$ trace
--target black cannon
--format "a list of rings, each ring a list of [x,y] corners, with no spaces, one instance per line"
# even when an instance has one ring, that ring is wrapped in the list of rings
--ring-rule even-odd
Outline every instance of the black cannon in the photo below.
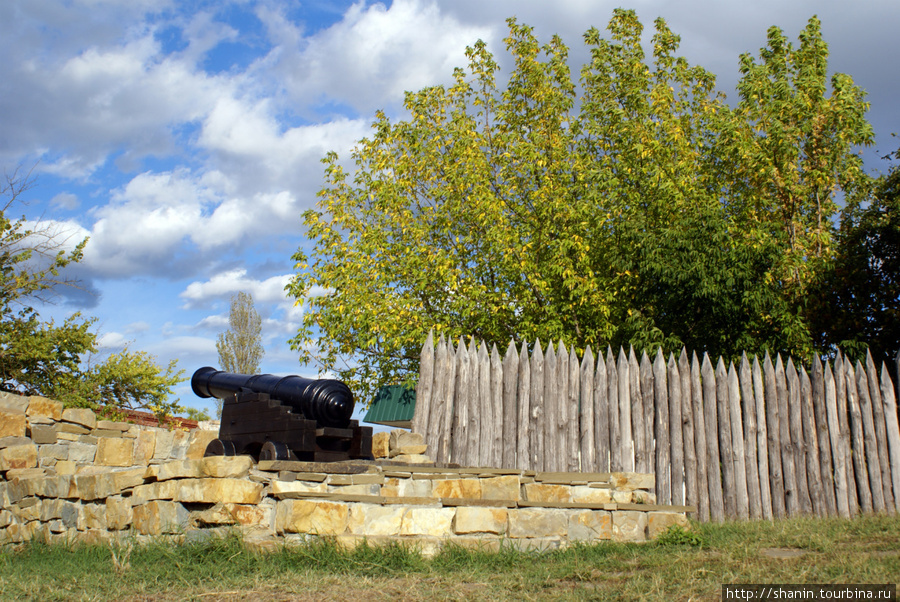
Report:
[[[317,380],[293,376],[282,377],[268,374],[248,375],[222,372],[205,366],[194,373],[191,383],[194,393],[202,398],[214,397],[224,400],[219,437],[210,443],[206,451],[206,456],[248,454],[259,460],[339,461],[353,459],[371,459],[372,427],[359,427],[358,421],[351,420],[354,404],[352,392],[343,382],[326,379]]]

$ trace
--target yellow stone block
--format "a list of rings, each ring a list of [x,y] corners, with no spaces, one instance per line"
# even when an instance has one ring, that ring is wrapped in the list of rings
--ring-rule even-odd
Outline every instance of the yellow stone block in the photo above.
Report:
[[[558,503],[562,504],[571,502],[571,490],[570,486],[555,484],[536,483],[529,483],[524,485],[525,495],[526,500],[535,502]]]
[[[637,542],[646,541],[647,537],[648,517],[648,512],[630,511],[616,511],[612,513],[612,539],[616,541],[625,542]]]
[[[196,514],[196,518],[200,523],[208,525],[230,525],[235,523],[236,521],[232,513],[227,509],[225,504],[218,503],[214,506]]]
[[[198,513],[196,517],[199,522],[209,525],[226,525],[239,524],[243,526],[263,526],[268,523],[267,509],[256,505],[234,504],[226,504],[218,503],[213,507]]]
[[[136,486],[132,492],[132,501],[134,505],[153,500],[173,500],[176,496],[181,485],[178,480],[165,481]]]
[[[394,478],[386,478],[381,488],[381,495],[385,497],[436,497],[433,490],[433,485],[434,481],[426,479]]]
[[[164,533],[177,533],[188,523],[189,514],[180,503],[165,501],[151,501],[133,508],[133,526],[140,534],[149,535],[158,535]]]
[[[520,478],[516,475],[501,476],[481,479],[482,499],[507,500],[520,500]]]
[[[179,485],[174,501],[183,502],[224,503],[257,504],[262,500],[263,484],[245,480],[225,478],[204,478],[200,479],[186,479],[178,481]]]
[[[481,499],[482,495],[482,487],[479,479],[474,478],[472,479],[456,479],[434,480],[432,487],[434,497],[443,498],[454,498]]]
[[[508,535],[512,538],[536,538],[565,536],[568,531],[568,511],[564,510],[547,508],[520,508],[508,510]]]
[[[112,473],[116,489],[120,492],[127,489],[135,487],[144,483],[144,477],[146,469],[141,467],[120,471]]]
[[[285,500],[278,502],[276,509],[276,532],[281,533],[306,533],[322,535],[340,535],[346,531],[349,520],[349,509],[347,504],[324,501],[302,500]]]
[[[612,536],[612,518],[610,512],[598,510],[585,510],[583,511],[574,511],[569,518],[568,537],[570,541],[586,541],[609,540]]]
[[[144,466],[148,464],[154,455],[156,443],[156,431],[149,429],[143,429],[138,432],[134,446],[134,464]]]
[[[87,504],[83,505],[84,521],[84,525],[85,529],[107,530],[107,518],[106,505],[105,504]]]
[[[691,527],[689,522],[684,514],[669,512],[648,512],[647,529],[647,534],[649,539],[654,539],[672,526],[679,526],[687,530]]]
[[[30,396],[29,403],[26,412],[26,416],[43,416],[58,421],[62,420],[63,407],[63,403],[40,396]]]
[[[282,481],[276,480],[271,483],[271,492],[273,496],[277,496],[281,494],[290,493],[300,493],[319,492],[323,493],[327,491],[327,487],[324,482],[318,483],[299,481]]]
[[[57,475],[63,476],[67,476],[75,474],[76,468],[76,462],[69,460],[61,460],[56,463],[55,468]]]
[[[111,530],[124,530],[133,523],[133,516],[132,499],[119,497],[114,497],[106,498],[107,528]]]
[[[164,481],[177,478],[199,478],[203,476],[202,465],[200,459],[187,459],[185,460],[175,460],[159,465],[157,476],[157,481]]]
[[[372,441],[372,453],[375,458],[387,458],[389,455],[389,448],[390,432],[379,432],[373,434]]]
[[[573,486],[570,491],[571,495],[571,501],[577,503],[596,503],[600,504],[611,503],[613,500],[610,489],[600,488],[595,488],[584,486]]]
[[[0,438],[5,437],[23,437],[26,435],[27,423],[25,414],[23,412],[16,410],[0,408]]]
[[[189,442],[186,454],[186,458],[191,459],[203,459],[208,444],[218,436],[218,432],[198,429],[195,429],[189,432]]]
[[[451,508],[414,508],[408,509],[403,518],[400,531],[401,535],[420,535],[444,537],[452,534],[451,526],[457,509]]]
[[[243,478],[248,475],[253,462],[251,456],[235,456],[231,457],[223,456],[215,456],[211,457],[204,457],[201,461],[201,471],[203,475],[211,477],[222,478]]]
[[[95,459],[95,464],[103,466],[109,466],[124,467],[133,465],[134,451],[134,440],[129,438],[109,437],[104,437],[99,439]]]
[[[402,521],[406,508],[402,506],[382,506],[374,504],[351,504],[350,509],[348,529],[351,534],[370,536],[383,536],[396,535],[400,533]]]
[[[0,471],[4,471],[12,469],[18,469],[33,468],[37,467],[38,457],[38,449],[32,442],[26,444],[16,445],[0,449]]]
[[[508,517],[508,511],[504,508],[472,507],[461,506],[457,508],[454,524],[454,532],[458,534],[483,533],[501,534],[506,532]]]
[[[340,495],[357,495],[380,496],[380,486],[376,484],[360,484],[357,485],[328,486],[328,492]]]
[[[226,509],[229,511],[239,525],[245,526],[268,527],[271,521],[271,508],[253,504],[225,504]]]
[[[616,490],[626,491],[632,491],[637,489],[652,490],[655,485],[655,475],[646,473],[609,473],[611,486]]]
[[[106,498],[119,492],[115,485],[115,481],[112,473],[106,473],[77,475],[72,478],[69,497],[77,497],[83,500],[93,500]]]
[[[92,410],[85,408],[68,408],[63,410],[61,419],[66,422],[78,424],[90,429],[96,428],[97,420],[96,415]]]

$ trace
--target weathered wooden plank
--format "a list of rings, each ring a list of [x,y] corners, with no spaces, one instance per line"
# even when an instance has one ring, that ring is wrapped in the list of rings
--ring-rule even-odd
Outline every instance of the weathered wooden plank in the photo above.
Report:
[[[569,384],[567,404],[566,439],[566,451],[565,464],[567,472],[578,472],[580,464],[579,459],[580,455],[579,426],[579,415],[580,387],[580,366],[573,346],[569,351]]]
[[[850,514],[848,474],[846,468],[847,459],[844,452],[835,379],[829,362],[826,362],[824,372],[824,397],[833,465],[834,486],[836,507],[838,515],[844,518],[849,518]]]
[[[861,410],[856,383],[855,371],[850,361],[844,361],[845,382],[850,419],[849,423],[851,439],[851,455],[853,462],[859,506],[862,512],[869,513],[873,512],[873,503],[871,487],[869,483],[865,454],[864,435]]]
[[[435,352],[433,338],[433,331],[429,331],[420,353],[420,369],[419,378],[416,388],[416,402],[411,427],[412,432],[424,433],[427,427],[431,402],[433,379],[434,356]]]
[[[634,439],[635,472],[653,472],[653,467],[652,441],[653,437],[653,417],[645,415],[641,385],[641,371],[632,345],[629,354],[629,382],[630,402],[632,421],[632,431]]]
[[[817,432],[817,447],[819,455],[821,485],[825,503],[827,516],[836,516],[838,513],[835,494],[834,476],[832,472],[834,469],[831,440],[829,432],[827,408],[825,397],[825,383],[823,366],[819,356],[814,356],[812,370],[812,402]]]
[[[900,513],[900,423],[898,423],[897,398],[888,370],[887,366],[883,361],[881,373],[881,391],[885,418],[888,447],[891,469],[891,480],[894,494],[895,508]]]
[[[624,472],[624,459],[622,455],[622,430],[620,426],[620,409],[618,393],[618,371],[611,347],[608,347],[606,360],[608,392],[608,401],[610,444],[610,456],[611,472]],[[630,415],[627,419],[630,423]]]
[[[581,472],[599,472],[596,459],[597,449],[595,442],[594,393],[594,381],[595,363],[591,347],[587,346],[583,356],[580,368],[580,404],[579,408],[580,414],[578,423],[579,429],[579,444],[581,463],[580,468]]]
[[[499,467],[508,468],[516,467],[516,457],[518,438],[517,430],[518,426],[517,387],[519,360],[518,353],[514,343],[511,339],[503,358],[502,367],[502,411],[503,421],[501,427],[502,454]]]
[[[768,447],[769,436],[767,426],[767,403],[763,381],[762,370],[759,361],[758,356],[754,355],[752,370],[754,397],[756,405],[757,440],[757,454],[759,477],[760,496],[762,508],[762,515],[764,519],[772,519],[774,515],[773,508],[773,498],[771,487],[769,462],[770,454]]]
[[[733,447],[730,419],[730,407],[727,370],[721,355],[718,360],[715,373],[716,383],[716,399],[719,449],[723,486],[725,514],[726,518],[733,519],[738,518],[736,500],[736,490],[734,460],[732,453]]]
[[[684,469],[685,459],[683,432],[683,418],[682,413],[683,407],[680,375],[674,355],[670,353],[667,365],[667,372],[666,377],[668,389],[669,409],[669,432],[671,451],[671,476],[672,504],[679,505],[684,505],[685,489]]]
[[[603,357],[602,351],[598,351],[597,363],[594,378],[594,422],[595,428],[594,435],[596,446],[596,472],[602,472],[611,471],[610,464],[610,437],[607,374],[607,367]]]
[[[530,451],[530,470],[543,471],[544,467],[543,459],[544,455],[544,435],[543,431],[544,425],[544,417],[543,412],[545,404],[544,399],[544,354],[538,339],[532,352],[530,368]]]
[[[669,437],[669,412],[668,391],[666,381],[666,368],[661,349],[659,348],[652,367],[653,373],[654,395],[656,403],[655,423],[656,451],[656,487],[658,503],[665,504],[671,504],[672,495],[671,484],[671,449]]]
[[[691,386],[690,363],[684,346],[679,357],[678,369],[680,381],[682,408],[682,427],[684,454],[685,504],[694,507],[698,507],[699,499],[697,468],[697,457],[694,430],[695,429]]]
[[[887,509],[893,509],[895,505],[894,495],[891,484],[891,474],[888,450],[888,439],[885,426],[885,418],[883,404],[880,389],[877,369],[871,354],[867,349],[866,370],[869,393],[873,414],[878,456],[880,467],[884,501]]]
[[[868,480],[872,496],[873,509],[877,512],[883,512],[886,508],[878,448],[874,420],[872,404],[869,394],[867,375],[861,362],[857,361],[856,366],[856,375],[857,391],[863,428],[863,437],[868,475]]]
[[[488,459],[489,467],[497,468],[502,467],[503,449],[504,444],[502,423],[504,418],[503,399],[504,380],[502,360],[497,346],[493,343],[490,355],[490,387],[491,395],[490,399],[492,419],[491,442],[491,452]]]
[[[559,397],[557,355],[551,340],[545,353],[544,364],[544,451],[543,470],[550,472],[559,472],[557,457],[559,452],[558,441],[556,434]]]
[[[701,521],[706,522],[710,520],[710,492],[708,470],[707,465],[709,452],[706,440],[705,407],[703,390],[701,380],[701,368],[695,351],[692,356],[691,369],[692,411],[694,421],[695,447],[697,462],[697,478],[699,517]]]
[[[481,434],[480,430],[482,421],[480,401],[480,384],[481,374],[478,356],[478,345],[473,336],[470,340],[468,351],[469,367],[468,427],[467,436],[467,455],[470,466],[479,466],[480,460]]]
[[[431,405],[428,415],[428,422],[423,424],[424,431],[423,436],[429,454],[434,459],[441,444],[441,436],[440,428],[446,405],[445,399],[448,386],[448,380],[449,365],[447,344],[442,334],[439,339],[434,356],[432,393]]]
[[[811,514],[812,508],[807,477],[805,447],[803,443],[802,408],[800,397],[800,384],[798,374],[791,357],[789,357],[785,368],[788,387],[788,406],[790,421],[791,444],[797,489],[797,500],[800,514]]]
[[[749,519],[749,495],[747,485],[747,474],[743,419],[742,414],[739,380],[734,365],[730,362],[728,370],[728,394],[729,398],[732,448],[731,453],[733,460],[735,488],[736,514],[738,518],[745,520]]]
[[[774,518],[783,518],[787,515],[785,493],[785,484],[783,473],[781,446],[780,409],[779,404],[775,369],[767,351],[763,365],[765,377],[765,397],[767,432],[767,442],[769,465],[770,489],[772,497],[773,514]]]
[[[757,433],[756,404],[753,391],[752,370],[747,355],[743,352],[739,370],[739,376],[741,396],[741,409],[743,416],[745,465],[748,496],[749,516],[752,520],[762,518],[762,510],[757,453]]]
[[[445,401],[440,422],[440,444],[435,452],[435,460],[440,463],[450,462],[450,454],[452,440],[453,422],[456,411],[455,405],[456,399],[457,375],[457,353],[451,340],[448,340],[446,361],[448,367],[446,377],[446,387],[444,393]]]
[[[492,467],[493,447],[493,437],[495,430],[491,384],[492,380],[490,356],[485,342],[481,341],[478,350],[479,378],[478,387],[480,413],[478,423],[480,428],[478,466],[483,467]]]
[[[555,438],[555,448],[552,458],[554,467],[553,471],[566,472],[567,439],[568,406],[569,378],[569,352],[561,339],[557,349],[557,392],[555,418],[556,422],[554,434]]]
[[[457,384],[455,393],[453,429],[451,439],[452,443],[450,455],[450,461],[464,466],[468,465],[468,426],[470,366],[468,351],[462,338],[458,344],[456,357],[457,369]]]
[[[639,373],[639,383],[641,399],[640,403],[642,410],[642,422],[644,429],[644,459],[642,464],[650,463],[649,471],[655,472],[654,466],[656,461],[653,452],[653,443],[655,436],[655,422],[654,417],[656,410],[656,405],[654,395],[654,381],[652,365],[647,354],[643,351],[640,365],[637,369]]]
[[[834,497],[838,515],[844,518],[850,518],[850,495],[848,491],[850,485],[847,479],[847,459],[844,453],[843,442],[841,438],[841,423],[836,384],[834,374],[831,370],[831,363],[826,361],[824,373],[825,389],[825,409],[828,422],[828,438],[831,445],[831,459],[834,464]]]
[[[531,365],[527,345],[523,341],[519,354],[517,389],[518,411],[516,469],[531,470],[531,434],[532,430],[531,419]]]
[[[704,419],[705,423],[710,514],[711,521],[722,522],[725,518],[725,506],[723,496],[721,466],[719,447],[718,428],[719,424],[716,391],[716,378],[708,354],[705,352],[701,371],[703,390]]]
[[[799,369],[800,389],[800,397],[803,427],[803,440],[805,444],[806,473],[812,510],[817,516],[827,516],[827,509],[820,470],[820,460],[818,446],[818,435],[816,427],[812,396],[812,386],[807,371],[801,365]]]
[[[646,401],[646,396],[640,382],[643,378],[633,345],[628,354],[628,373],[631,396],[631,431],[635,435],[634,456],[635,472],[641,472],[639,466],[646,467],[649,472],[653,472],[653,411],[647,412]],[[640,436],[636,435],[638,430],[642,431]],[[640,439],[640,446],[637,444]]]
[[[629,366],[628,361],[624,348],[620,347],[617,363],[618,381],[619,425],[621,432],[620,446],[621,444],[620,454],[623,464],[623,471],[632,473],[635,469],[633,447],[634,437],[631,420],[631,403]]]
[[[782,476],[784,483],[785,506],[788,516],[797,516],[800,510],[799,497],[794,461],[795,456],[792,441],[789,405],[789,396],[787,386],[787,379],[782,358],[778,353],[775,368],[775,377],[779,418],[779,430],[780,454],[782,466]]]
[[[851,445],[850,422],[844,361],[839,350],[834,363],[834,374],[840,434],[840,441],[843,448],[844,470],[847,480],[847,495],[850,517],[859,514],[859,505],[857,489],[854,471],[854,464],[851,454]]]

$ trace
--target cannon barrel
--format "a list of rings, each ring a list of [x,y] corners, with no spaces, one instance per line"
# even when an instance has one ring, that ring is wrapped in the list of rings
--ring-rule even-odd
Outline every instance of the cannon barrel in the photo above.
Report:
[[[223,400],[242,391],[268,394],[271,398],[276,399],[303,415],[306,419],[315,420],[318,424],[328,427],[344,428],[348,426],[354,409],[354,401],[352,392],[343,382],[329,379],[308,379],[298,376],[278,376],[269,374],[247,375],[223,372],[211,367],[197,369],[191,380],[191,385],[195,394],[202,398],[215,397]]]

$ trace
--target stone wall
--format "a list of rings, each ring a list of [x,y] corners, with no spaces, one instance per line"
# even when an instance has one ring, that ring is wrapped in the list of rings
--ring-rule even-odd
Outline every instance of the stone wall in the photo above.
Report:
[[[0,544],[19,543],[36,537],[49,542],[75,541],[94,542],[165,537],[186,541],[239,530],[247,542],[265,546],[329,535],[342,543],[406,541],[431,553],[447,542],[496,548],[504,543],[525,549],[547,549],[596,540],[645,541],[674,524],[687,525],[684,507],[654,505],[652,475],[616,473],[591,474],[448,467],[437,467],[415,453],[395,453],[393,461],[322,463],[272,461],[255,464],[250,456],[203,458],[207,443],[217,435],[211,430],[175,431],[100,420],[89,410],[63,409],[60,403],[42,398],[2,395],[0,407]],[[394,436],[407,452],[425,451]],[[408,458],[419,463],[395,461]]]

